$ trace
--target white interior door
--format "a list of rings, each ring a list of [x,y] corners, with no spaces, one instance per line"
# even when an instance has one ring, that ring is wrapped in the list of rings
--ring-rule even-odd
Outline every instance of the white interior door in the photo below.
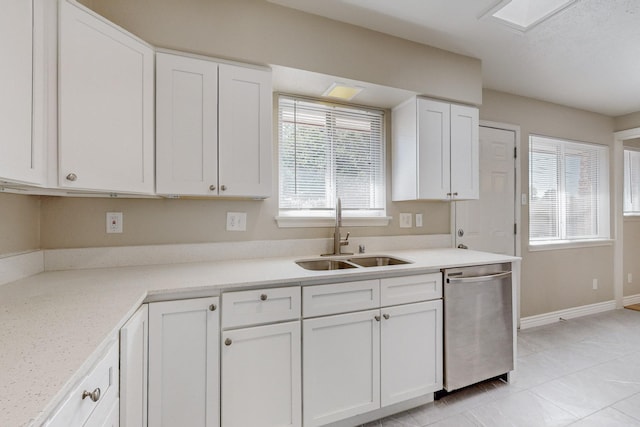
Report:
[[[515,131],[480,126],[480,199],[455,202],[455,246],[464,245],[470,249],[510,255],[515,255],[515,201],[515,138]]]

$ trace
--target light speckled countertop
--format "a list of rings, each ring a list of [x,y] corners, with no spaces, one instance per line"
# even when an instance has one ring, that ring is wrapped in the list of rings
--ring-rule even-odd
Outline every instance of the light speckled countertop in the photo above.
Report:
[[[392,266],[329,271],[307,271],[296,265],[293,260],[310,257],[263,258],[243,260],[178,264],[155,266],[111,268],[46,272],[4,285],[0,289],[0,426],[15,426],[40,425],[79,380],[82,373],[92,366],[105,348],[117,335],[118,330],[143,302],[218,295],[222,291],[236,288],[273,286],[285,284],[312,284],[426,272],[448,267],[517,261],[519,258],[459,249],[429,249],[384,252],[386,254],[413,261],[412,264]]]

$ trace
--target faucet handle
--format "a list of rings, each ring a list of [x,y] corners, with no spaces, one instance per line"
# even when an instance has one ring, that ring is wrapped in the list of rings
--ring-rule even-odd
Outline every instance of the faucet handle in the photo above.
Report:
[[[348,240],[350,235],[350,234],[348,231],[344,240],[340,240],[340,244],[341,246],[345,246],[349,244]]]

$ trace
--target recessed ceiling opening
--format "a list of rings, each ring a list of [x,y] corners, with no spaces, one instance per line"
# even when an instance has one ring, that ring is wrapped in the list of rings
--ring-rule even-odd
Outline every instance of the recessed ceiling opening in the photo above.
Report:
[[[525,32],[575,3],[578,0],[502,0],[481,16],[481,18],[492,18],[512,28]]]

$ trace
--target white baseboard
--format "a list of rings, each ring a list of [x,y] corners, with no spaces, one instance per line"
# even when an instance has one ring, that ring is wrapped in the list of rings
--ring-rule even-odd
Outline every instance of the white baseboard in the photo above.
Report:
[[[634,294],[636,295],[625,296],[623,299],[623,306],[626,306],[640,303],[640,294]]]
[[[566,309],[532,316],[526,317],[520,319],[520,330],[555,323],[563,319],[570,319],[598,313],[616,309],[616,305],[615,300],[603,302]]]
[[[29,252],[7,256],[0,258],[0,286],[44,271],[44,256],[43,252],[38,250],[38,251]]]

